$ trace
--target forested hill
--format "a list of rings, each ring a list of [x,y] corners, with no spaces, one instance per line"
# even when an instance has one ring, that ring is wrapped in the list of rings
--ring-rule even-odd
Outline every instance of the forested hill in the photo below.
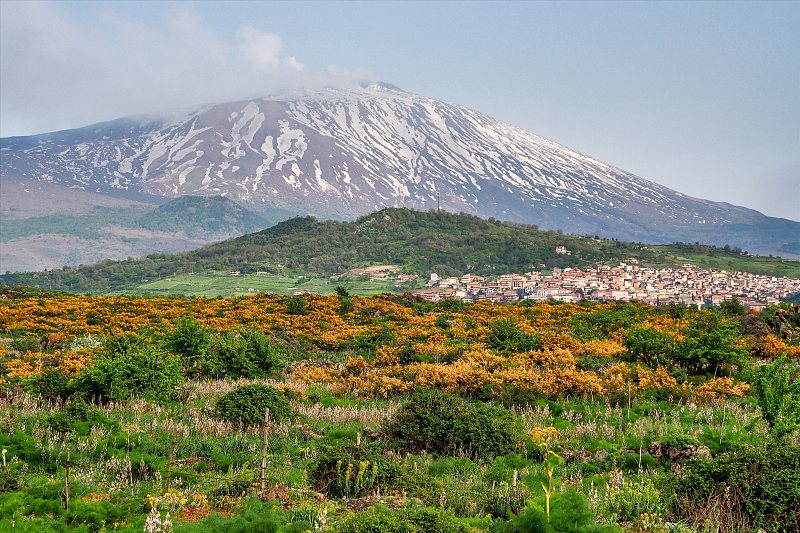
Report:
[[[646,263],[676,263],[680,260],[677,254],[706,253],[739,257],[738,253],[709,247],[656,247],[599,238],[574,236],[555,231],[541,231],[535,226],[504,223],[492,219],[484,220],[471,215],[416,211],[405,209],[385,209],[351,222],[319,221],[311,217],[293,218],[268,229],[204,247],[194,251],[171,255],[158,254],[139,259],[122,261],[105,261],[94,265],[37,273],[2,275],[2,283],[83,292],[107,292],[132,288],[148,280],[172,276],[177,273],[238,270],[245,272],[265,271],[272,273],[299,272],[321,276],[338,274],[357,267],[375,264],[394,264],[405,272],[423,274],[434,272],[445,275],[471,272],[486,275],[510,272],[524,272],[542,264],[549,268],[585,265],[603,261],[617,261],[633,254]],[[565,246],[571,255],[555,253],[558,246]]]

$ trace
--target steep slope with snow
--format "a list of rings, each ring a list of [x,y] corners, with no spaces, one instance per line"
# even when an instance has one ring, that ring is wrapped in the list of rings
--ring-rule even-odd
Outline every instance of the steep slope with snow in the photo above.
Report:
[[[80,129],[29,137],[2,139],[0,175],[54,182],[86,190],[131,197],[197,195],[223,195],[254,207],[275,207],[322,216],[354,217],[389,205],[425,209],[441,204],[442,208],[578,232],[651,242],[694,241],[737,245],[754,251],[775,252],[800,232],[800,223],[767,217],[749,209],[691,198],[469,109],[406,92],[381,82],[357,90],[325,89],[208,106],[183,116],[170,118],[127,118]]]

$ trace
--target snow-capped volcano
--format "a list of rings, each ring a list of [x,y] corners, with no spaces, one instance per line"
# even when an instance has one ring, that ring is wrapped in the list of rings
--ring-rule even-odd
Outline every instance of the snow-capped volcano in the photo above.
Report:
[[[585,234],[597,234],[638,241],[669,242],[680,240],[736,245],[763,252],[776,252],[800,233],[800,223],[767,217],[749,209],[691,198],[528,132],[469,109],[400,90],[390,84],[376,83],[357,89],[319,89],[243,101],[210,105],[176,118],[126,118],[74,130],[2,140],[0,175],[55,183],[106,194],[133,196],[223,195],[255,208],[274,207],[322,216],[354,217],[389,205],[422,209],[443,208]]]

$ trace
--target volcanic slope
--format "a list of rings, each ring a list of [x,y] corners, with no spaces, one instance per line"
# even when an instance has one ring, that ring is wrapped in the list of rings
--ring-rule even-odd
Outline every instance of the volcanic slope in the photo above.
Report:
[[[309,90],[250,100],[210,105],[176,117],[125,118],[80,129],[1,140],[0,176],[51,182],[91,191],[138,199],[156,196],[223,195],[254,208],[272,207],[324,217],[351,218],[385,207],[432,208],[439,202],[445,210],[526,223],[571,232],[658,243],[679,241],[729,244],[760,253],[790,252],[800,230],[800,222],[768,217],[751,209],[692,198],[470,109],[406,92],[386,83],[374,83],[361,88]]]

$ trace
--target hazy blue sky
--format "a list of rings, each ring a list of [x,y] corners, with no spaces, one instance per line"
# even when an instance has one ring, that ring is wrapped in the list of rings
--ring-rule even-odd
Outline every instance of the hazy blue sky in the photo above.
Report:
[[[313,84],[349,84],[361,79],[385,80],[407,90],[471,107],[693,196],[748,206],[771,215],[800,219],[800,2],[625,2],[621,3],[467,2],[313,2],[263,3],[251,2],[41,3],[0,1],[0,133],[4,136],[73,127],[124,115],[269,93],[286,86]]]

